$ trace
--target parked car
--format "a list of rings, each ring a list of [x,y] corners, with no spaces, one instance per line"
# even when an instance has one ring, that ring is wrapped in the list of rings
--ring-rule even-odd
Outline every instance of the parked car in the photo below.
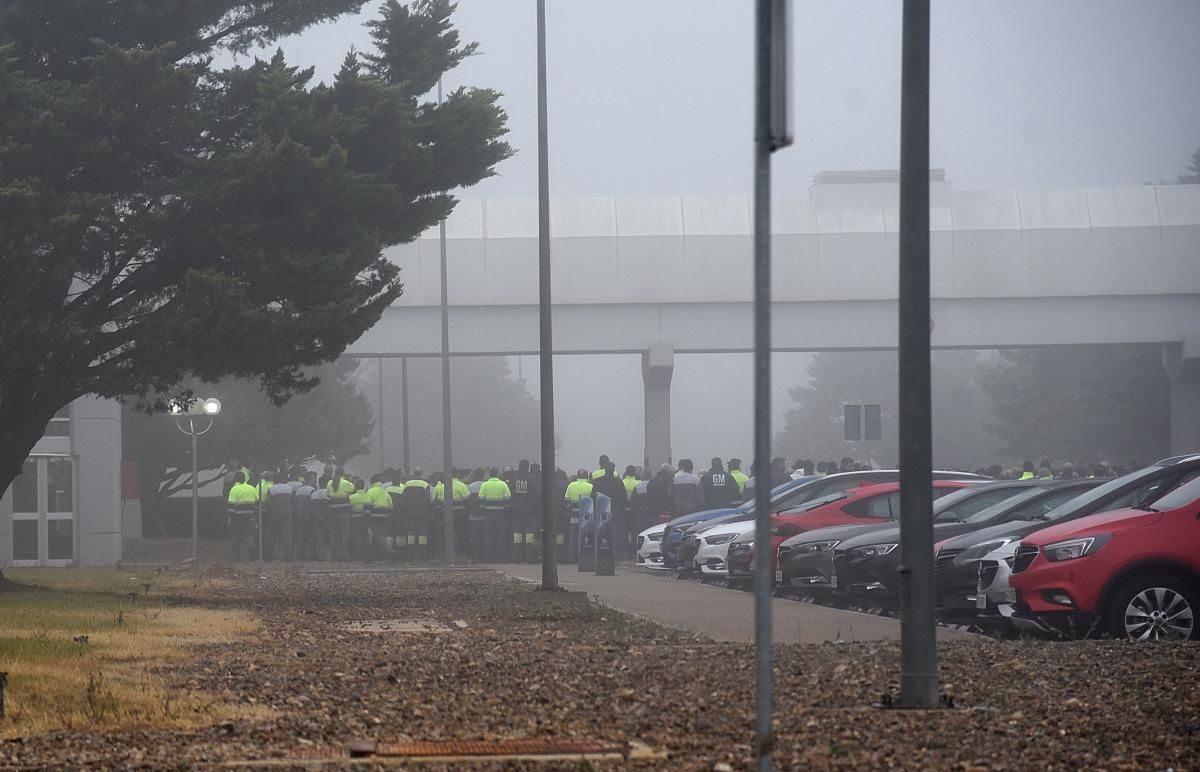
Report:
[[[664,566],[670,568],[678,568],[680,564],[680,551],[684,531],[688,530],[691,526],[711,521],[721,517],[754,511],[753,501],[748,501],[735,508],[725,508],[702,511],[676,517],[667,523],[661,545]],[[775,487],[771,492],[773,502],[779,500],[785,495],[803,486],[807,481],[789,480]]]
[[[663,523],[659,523],[640,532],[637,537],[637,561],[639,565],[662,567],[661,543],[667,526]]]
[[[800,533],[827,527],[854,524],[886,523],[899,508],[899,482],[866,485],[833,492],[771,516],[772,530],[769,544],[763,539],[762,549],[768,549],[773,564],[776,551],[783,541]],[[972,484],[968,481],[938,479],[933,482],[935,496]],[[758,549],[757,544],[752,550],[745,574],[734,574],[735,570],[740,570],[741,564],[730,562],[728,569],[731,578],[750,575],[753,551]]]
[[[754,529],[754,520],[740,520],[707,527],[693,537],[699,544],[691,560],[693,569],[706,576],[727,576],[727,556],[729,545],[745,531]]]
[[[752,523],[755,516],[753,510],[747,511],[738,510],[732,513],[709,520],[691,524],[683,529],[681,533],[677,560],[680,572],[686,572],[698,570],[698,554],[704,544],[704,535],[712,529],[732,524]],[[735,536],[740,534],[743,527],[736,531]],[[721,557],[724,563],[723,550]],[[708,558],[714,557],[708,554]]]
[[[1049,526],[1022,538],[1016,550],[1010,583],[1016,595],[1013,620],[1018,626],[1057,630],[1079,635],[1096,632],[1133,640],[1200,640],[1196,617],[1200,612],[1200,469],[1191,471],[1178,485],[1153,501]]]
[[[967,517],[963,523],[948,528],[935,525],[935,542],[947,542],[958,536],[980,531],[998,525],[1037,518],[1106,481],[1100,477],[1057,481],[1043,480],[1029,481],[1019,494]],[[940,560],[935,557],[935,598],[940,611],[944,617],[974,617],[987,608],[978,605],[976,587],[979,574],[979,559],[971,559],[957,565],[945,559],[946,551],[934,553],[944,557]],[[994,605],[990,612],[997,611]]]
[[[785,481],[771,490],[772,511],[776,512],[800,505],[826,494],[858,486],[884,482],[896,482],[899,478],[898,470],[865,470],[861,471],[841,473],[820,477]],[[662,545],[665,566],[678,569],[681,565],[680,554],[684,530],[693,525],[736,513],[753,516],[755,509],[752,499],[735,509],[708,510],[678,517],[669,522]],[[991,479],[970,473],[940,470],[933,472],[933,479],[986,481]]]
[[[1016,542],[1011,542],[984,555],[973,570],[969,567],[964,569],[949,562],[946,573],[936,573],[939,611],[945,617],[970,616],[998,621],[1009,616],[1008,583]],[[1072,480],[1069,487],[1060,487],[1021,503],[1020,515],[1012,519],[1026,519],[1039,516],[1038,507],[1045,514],[1070,500],[1069,496],[1076,496],[1106,482],[1108,478],[1089,478],[1082,480]],[[971,573],[975,573],[975,590],[971,592]]]
[[[895,529],[894,520],[882,523],[858,524],[814,530],[788,538],[778,547],[776,581],[786,585],[809,587],[818,590],[831,590],[830,578],[833,574],[833,550],[843,542],[879,532],[884,540]],[[964,523],[966,518],[992,505],[1016,496],[1037,485],[1026,481],[1000,481],[963,488],[940,497],[933,503],[934,520],[952,524]]]
[[[1150,504],[1200,469],[1200,454],[1167,459],[1117,478],[1109,480],[1066,501],[1048,512],[1031,514],[1020,519],[995,525],[945,541],[939,546],[935,562],[936,594],[948,614],[951,609],[971,609],[978,601],[976,589],[969,589],[972,573],[978,588],[978,563],[990,554],[1017,542],[1035,532],[1054,524],[1068,522],[1097,513]],[[1008,588],[996,586],[997,576],[990,584],[988,595],[1003,594]]]

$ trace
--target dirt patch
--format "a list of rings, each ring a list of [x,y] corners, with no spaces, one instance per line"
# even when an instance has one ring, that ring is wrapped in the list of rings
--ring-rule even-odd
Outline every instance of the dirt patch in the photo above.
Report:
[[[277,567],[231,568],[229,582],[209,589],[205,603],[212,608],[250,608],[261,620],[261,631],[247,640],[201,646],[162,672],[173,687],[229,707],[268,710],[270,718],[217,721],[188,730],[71,731],[0,745],[0,766],[179,766],[241,761],[277,762],[305,748],[348,748],[351,742],[466,742],[556,738],[645,745],[669,753],[667,760],[627,760],[617,766],[638,769],[749,769],[753,763],[754,655],[750,645],[715,643],[577,600],[531,599],[532,588],[488,574],[305,576]],[[940,646],[941,679],[960,709],[936,711],[888,711],[869,707],[898,688],[899,644],[877,643],[778,646],[776,664],[777,768],[1191,768],[1194,764],[1200,709],[1194,686],[1200,676],[1200,648],[1193,644],[1140,646],[1108,641],[1061,643],[975,639]],[[363,635],[338,628],[345,621],[433,618],[453,631],[436,635]],[[532,762],[479,761],[467,766],[488,769],[546,769]]]

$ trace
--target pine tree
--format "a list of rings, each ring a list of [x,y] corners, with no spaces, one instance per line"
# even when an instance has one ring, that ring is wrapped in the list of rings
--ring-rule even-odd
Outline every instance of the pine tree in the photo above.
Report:
[[[513,151],[504,141],[506,117],[493,90],[459,89],[439,105],[426,94],[441,74],[475,49],[460,44],[448,21],[454,4],[431,0],[403,8],[391,1],[373,30],[377,52],[367,58],[351,53],[332,84],[313,83],[313,72],[288,65],[281,53],[246,67],[216,68],[213,56],[222,49],[244,52],[361,8],[364,0],[131,0],[115,3],[104,0],[4,0],[0,5],[0,254],[5,278],[0,297],[0,488],[6,489],[55,411],[80,396],[133,397],[156,409],[188,378],[210,381],[229,376],[255,379],[277,404],[315,384],[307,368],[335,358],[403,291],[397,268],[381,256],[383,248],[410,240],[449,214],[456,201],[445,191],[479,182]]]

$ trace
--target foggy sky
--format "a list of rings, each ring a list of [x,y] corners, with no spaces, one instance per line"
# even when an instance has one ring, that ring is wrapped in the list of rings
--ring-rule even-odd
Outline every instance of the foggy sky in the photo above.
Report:
[[[1200,143],[1200,4],[1191,0],[1130,2],[1107,0],[1012,0],[1004,2],[933,2],[931,69],[931,165],[944,168],[955,189],[1123,184],[1175,179]],[[751,191],[752,3],[727,0],[549,0],[548,14],[551,195],[737,194]],[[778,192],[804,192],[818,170],[898,167],[900,2],[802,2],[795,7],[795,146],[775,155],[774,184]],[[447,90],[463,84],[501,90],[517,155],[462,198],[534,197],[537,188],[534,0],[460,0],[456,21],[464,40],[480,42],[480,51],[446,78]],[[642,451],[641,383],[637,357],[605,360],[606,380],[601,393],[591,384],[597,358],[559,358],[556,400],[558,430],[566,441],[561,461],[565,468],[590,464],[602,450],[621,464],[637,461]],[[743,455],[751,445],[751,384],[749,356],[678,356],[673,387],[673,446],[676,456]],[[318,76],[329,80],[349,47],[370,48],[363,21],[375,15],[373,2],[363,15],[313,29],[281,45],[291,63],[317,66]],[[806,355],[776,356],[775,413],[779,422],[788,386],[803,377]],[[536,385],[535,358],[525,358],[525,380]],[[599,400],[613,401],[602,422],[594,420]]]

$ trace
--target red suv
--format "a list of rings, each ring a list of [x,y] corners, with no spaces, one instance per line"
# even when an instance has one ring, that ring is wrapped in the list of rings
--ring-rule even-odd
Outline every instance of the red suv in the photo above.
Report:
[[[1064,632],[1078,636],[1096,632],[1133,640],[1200,639],[1200,627],[1195,618],[1200,612],[1200,473],[1196,473],[1150,504],[1092,515],[1036,531],[1022,539],[1015,555],[1010,583],[1018,596],[1013,620],[1019,627]]]

